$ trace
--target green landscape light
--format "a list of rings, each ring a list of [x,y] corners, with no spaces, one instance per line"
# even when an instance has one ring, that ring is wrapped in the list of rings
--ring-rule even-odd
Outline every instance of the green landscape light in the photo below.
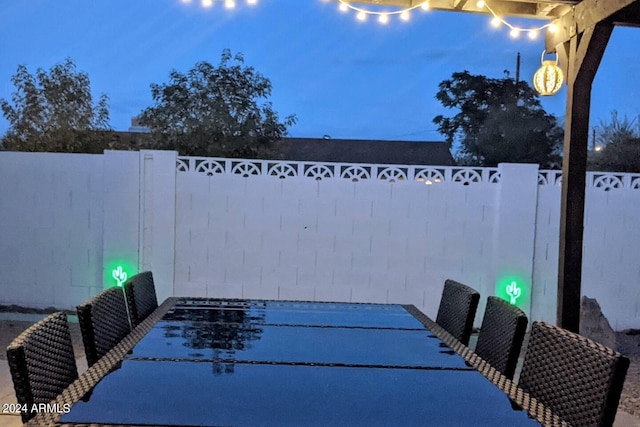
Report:
[[[123,286],[125,281],[126,281],[128,276],[126,272],[122,270],[122,266],[118,266],[117,268],[112,270],[112,275],[115,280],[116,280],[116,286],[121,287]]]
[[[514,275],[506,275],[496,279],[495,295],[521,308],[528,308],[530,297],[530,287],[524,279]]]
[[[114,287],[112,286],[122,287],[128,278],[129,278],[136,274],[136,270],[131,262],[121,259],[115,259],[105,265],[103,283],[105,288]]]
[[[510,298],[510,303],[515,305],[517,300],[521,295],[522,293],[522,289],[518,287],[517,283],[516,281],[512,281],[508,286],[507,284],[506,291],[507,294]]]

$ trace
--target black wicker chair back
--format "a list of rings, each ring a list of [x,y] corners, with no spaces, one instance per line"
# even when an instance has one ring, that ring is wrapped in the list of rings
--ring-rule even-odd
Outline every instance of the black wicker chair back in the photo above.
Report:
[[[453,280],[446,279],[436,319],[436,323],[442,327],[465,345],[468,345],[480,296],[478,292],[467,286]]]
[[[616,414],[620,396],[629,364],[629,360],[617,352],[582,336],[543,322],[534,322],[528,344],[518,385],[551,409],[555,413],[574,427],[589,426],[612,426]]]
[[[26,422],[38,412],[29,411],[34,404],[49,403],[54,399],[67,387],[78,378],[77,368],[66,313],[59,312],[50,315],[46,318],[34,324],[13,340],[7,348],[7,357],[18,403],[26,407],[27,411],[21,413],[22,421]]]
[[[515,371],[526,331],[528,320],[525,313],[517,307],[498,297],[488,296],[485,312],[475,349],[475,353],[508,378],[512,379]]]
[[[158,307],[158,305],[152,272],[147,271],[135,275],[128,280],[124,285],[127,298],[130,315],[134,327],[144,320],[150,314]]]
[[[114,287],[104,291],[77,307],[77,312],[87,359],[87,363],[90,367],[109,351],[128,334],[131,330],[125,299],[122,288]]]

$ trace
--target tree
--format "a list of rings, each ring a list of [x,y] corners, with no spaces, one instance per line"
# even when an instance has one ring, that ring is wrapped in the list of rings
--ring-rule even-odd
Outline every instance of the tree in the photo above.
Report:
[[[140,123],[150,129],[157,148],[178,150],[182,155],[192,155],[255,158],[271,156],[278,157],[284,148],[283,138],[287,133],[287,128],[296,123],[296,116],[290,115],[281,123],[270,102],[258,103],[271,95],[271,82],[252,67],[247,67],[241,54],[232,55],[226,48],[222,53],[220,62],[217,67],[207,62],[198,62],[186,75],[174,70],[169,75],[169,84],[151,84],[151,92],[155,105],[144,110],[140,116]]]
[[[560,161],[560,149],[563,137],[563,131],[554,116],[546,113],[540,103],[537,93],[525,82],[516,82],[507,76],[502,79],[494,79],[479,75],[473,75],[466,71],[453,73],[452,78],[441,82],[436,97],[446,108],[459,109],[458,113],[452,117],[437,116],[432,120],[438,127],[438,131],[445,136],[450,148],[455,142],[460,143],[456,158],[460,164],[494,166],[501,162],[524,163],[537,163],[542,167],[557,167]]]
[[[636,122],[640,117],[630,121],[626,116],[619,121],[617,111],[611,112],[611,122],[605,122],[601,120],[599,125],[594,130],[597,136],[594,142],[594,150],[589,153],[588,163],[589,169],[603,171],[627,172],[640,173],[640,121]]]
[[[38,67],[35,76],[30,73],[25,65],[19,65],[16,73],[11,80],[16,89],[12,97],[12,103],[4,99],[0,99],[0,105],[3,114],[10,124],[10,128],[0,141],[5,150],[31,151],[78,152],[100,152],[111,138],[109,124],[108,97],[102,93],[97,104],[93,105],[89,78],[87,73],[77,71],[74,61],[67,58],[64,63],[55,65],[48,71]]]

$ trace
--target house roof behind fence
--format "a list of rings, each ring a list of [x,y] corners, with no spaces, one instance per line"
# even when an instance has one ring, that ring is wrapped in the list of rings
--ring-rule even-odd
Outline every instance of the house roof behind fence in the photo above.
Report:
[[[391,141],[369,140],[309,138],[287,138],[289,145],[288,149],[284,156],[285,160],[330,162],[419,165],[431,165],[452,166],[456,164],[446,142],[426,141],[422,142],[412,141]]]

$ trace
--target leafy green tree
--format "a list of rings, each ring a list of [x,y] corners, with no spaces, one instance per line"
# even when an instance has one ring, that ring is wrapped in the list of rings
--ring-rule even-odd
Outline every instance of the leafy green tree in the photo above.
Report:
[[[589,162],[589,169],[603,171],[627,172],[640,173],[640,116],[633,120],[630,120],[625,116],[620,120],[616,111],[611,112],[611,122],[600,121],[600,125],[595,128],[596,139],[594,142],[594,150],[589,153],[588,164]]]
[[[77,71],[75,63],[70,59],[66,59],[64,63],[53,66],[49,71],[39,68],[33,76],[24,65],[19,65],[16,73],[11,80],[16,89],[10,102],[0,98],[0,107],[4,116],[10,123],[9,129],[0,141],[3,148],[7,150],[26,151],[79,152],[101,152],[112,138],[109,123],[108,98],[103,94],[96,105],[93,104],[89,77],[86,73]]]
[[[245,66],[242,54],[233,55],[227,48],[222,53],[219,65],[215,66],[207,62],[199,62],[185,74],[174,70],[169,73],[169,84],[151,84],[151,92],[155,105],[144,110],[140,116],[140,124],[150,128],[156,148],[177,150],[183,155],[192,155],[255,158],[264,157],[278,158],[284,149],[283,137],[287,135],[287,128],[296,122],[295,115],[287,116],[281,123],[271,103],[266,101],[272,90],[271,82],[252,67]]]
[[[433,121],[438,127],[438,131],[445,136],[450,147],[458,143],[457,161],[462,164],[488,166],[495,166],[500,162],[523,163],[537,163],[544,168],[557,167],[560,162],[560,155],[563,136],[563,131],[554,116],[546,113],[539,102],[538,94],[525,82],[517,82],[507,76],[502,79],[495,79],[480,75],[473,75],[466,71],[453,73],[452,78],[441,82],[436,97],[444,107],[459,110],[453,117],[436,116]]]

